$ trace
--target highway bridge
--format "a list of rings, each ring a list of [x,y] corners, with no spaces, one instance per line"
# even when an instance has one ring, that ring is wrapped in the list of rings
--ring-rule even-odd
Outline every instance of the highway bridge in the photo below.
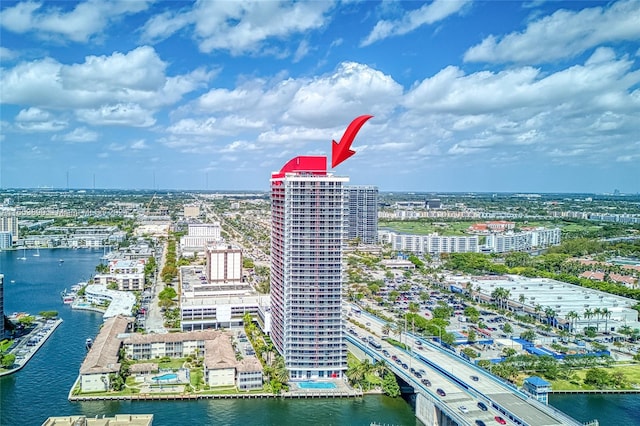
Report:
[[[508,425],[541,426],[574,425],[583,424],[550,406],[545,405],[511,385],[494,376],[447,349],[410,333],[402,333],[401,339],[411,344],[411,350],[407,351],[392,345],[380,339],[382,326],[386,323],[379,318],[363,313],[358,322],[365,322],[371,333],[349,324],[351,331],[347,333],[347,341],[350,350],[362,357],[366,356],[373,361],[384,361],[393,372],[413,389],[416,395],[416,417],[426,425],[497,425],[502,421]]]

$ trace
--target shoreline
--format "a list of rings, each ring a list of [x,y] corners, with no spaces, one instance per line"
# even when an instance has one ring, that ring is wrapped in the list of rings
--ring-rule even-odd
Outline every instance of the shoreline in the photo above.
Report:
[[[594,389],[592,390],[553,390],[548,394],[640,394],[640,389]]]
[[[45,333],[41,340],[37,344],[30,348],[25,357],[19,360],[16,358],[13,368],[9,369],[6,371],[0,372],[0,377],[15,373],[23,368],[39,350],[58,327],[63,321],[61,318],[57,318],[51,326]],[[46,322],[40,322],[40,325],[35,327],[32,332],[27,335],[22,337],[20,343],[9,353],[13,353],[25,347],[25,343],[33,334],[37,334],[46,324]]]

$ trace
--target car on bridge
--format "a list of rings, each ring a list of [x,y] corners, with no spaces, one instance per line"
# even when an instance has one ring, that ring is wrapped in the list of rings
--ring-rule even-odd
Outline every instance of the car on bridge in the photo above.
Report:
[[[479,408],[483,411],[487,411],[488,409],[488,407],[482,402],[478,402],[477,404],[478,408]]]
[[[474,381],[479,381],[479,377],[474,375],[470,376],[470,378]]]
[[[476,426],[486,426],[485,422],[481,420],[478,419],[476,420],[475,421]]]
[[[432,385],[431,384],[430,380],[429,380],[425,378],[421,380],[421,383],[426,386],[428,387]]]
[[[495,416],[494,418],[496,422],[497,422],[502,425],[506,425],[506,421],[503,418],[499,416]]]
[[[436,391],[438,395],[442,397],[446,396],[446,392],[442,389],[440,388],[439,387]]]
[[[459,406],[458,409],[464,414],[468,413],[469,410],[468,409],[466,406]]]

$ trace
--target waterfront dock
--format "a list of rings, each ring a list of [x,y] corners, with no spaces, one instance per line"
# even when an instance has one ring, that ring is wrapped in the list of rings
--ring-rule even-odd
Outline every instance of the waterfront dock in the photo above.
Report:
[[[55,320],[42,321],[27,335],[20,338],[20,342],[8,352],[11,353],[16,354],[16,359],[12,367],[5,371],[0,372],[0,376],[8,375],[16,372],[23,368],[44,344],[62,322],[63,320],[59,318]],[[33,346],[29,346],[28,343],[33,337],[39,335],[41,336]]]
[[[135,401],[170,400],[194,400],[217,399],[264,399],[268,398],[301,399],[320,399],[343,398],[351,398],[362,397],[364,393],[357,391],[350,392],[338,391],[332,391],[328,392],[286,392],[277,395],[269,393],[245,393],[223,394],[162,394],[158,393],[123,395],[69,395],[68,399],[72,402],[120,400]]]

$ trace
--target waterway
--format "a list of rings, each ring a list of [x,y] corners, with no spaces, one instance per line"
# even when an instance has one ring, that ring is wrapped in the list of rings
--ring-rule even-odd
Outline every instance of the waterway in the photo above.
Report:
[[[419,425],[409,404],[404,399],[393,399],[382,396],[367,396],[361,399],[291,400],[230,400],[126,402],[122,401],[69,403],[67,393],[77,377],[79,368],[85,356],[85,341],[87,337],[95,337],[102,322],[101,314],[83,311],[73,311],[61,302],[60,292],[79,282],[88,280],[99,262],[103,251],[57,249],[40,251],[40,257],[35,257],[27,251],[26,260],[18,260],[22,251],[0,252],[0,273],[5,275],[4,285],[5,313],[26,312],[34,314],[44,310],[57,310],[64,321],[23,370],[15,374],[0,378],[0,426],[40,425],[47,417],[82,414],[90,417],[123,413],[154,413],[154,425],[279,425],[283,426],[304,424],[323,425],[368,425],[372,422],[389,425]],[[573,395],[551,395],[550,400],[555,407],[583,422],[598,418],[601,426],[640,426],[640,395]]]
[[[154,415],[154,426],[172,425],[275,425],[289,426],[305,424],[322,425],[369,425],[373,422],[389,425],[419,425],[410,405],[404,399],[394,399],[382,396],[368,396],[358,399],[286,400],[269,399],[261,400],[228,400],[128,402],[124,401],[71,403],[67,399],[67,395],[78,374],[79,368],[86,354],[85,341],[87,337],[95,337],[102,322],[102,314],[83,311],[72,311],[68,305],[63,305],[60,296],[61,291],[79,282],[88,280],[100,261],[103,251],[57,249],[53,250],[40,250],[40,257],[35,257],[27,250],[26,260],[18,260],[23,251],[0,252],[0,273],[4,275],[4,304],[6,313],[23,312],[34,314],[44,310],[57,310],[64,321],[38,352],[22,370],[12,375],[0,378],[0,426],[26,425],[40,426],[48,416],[85,415],[90,417],[123,413],[150,413]]]

